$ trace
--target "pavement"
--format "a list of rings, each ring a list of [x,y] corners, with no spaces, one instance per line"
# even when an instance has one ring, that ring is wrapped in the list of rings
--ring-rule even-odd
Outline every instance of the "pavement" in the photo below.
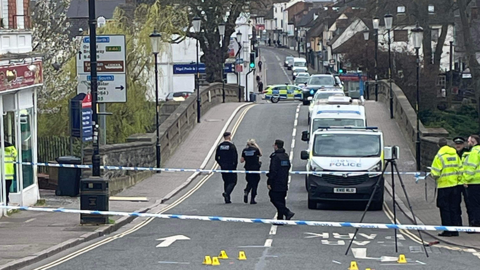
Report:
[[[111,225],[96,226],[86,225],[80,225],[79,215],[69,214],[60,216],[54,213],[21,211],[12,213],[7,217],[0,217],[0,269],[17,269],[23,266],[51,256],[58,252],[112,232],[134,220],[129,217],[111,217]],[[224,130],[248,103],[224,103],[211,108],[202,118],[201,123],[196,125],[182,145],[177,149],[175,153],[163,166],[169,168],[199,168],[205,165],[205,161],[211,152],[211,147],[216,144]],[[158,205],[164,203],[184,188],[194,179],[197,174],[187,173],[165,173],[157,174],[118,194],[114,197],[124,197],[119,201],[110,199],[110,211],[146,212]],[[55,196],[54,191],[48,190],[40,190],[41,198],[46,201],[40,207],[60,207],[72,209],[79,209],[79,197],[67,197]]]
[[[458,249],[442,245],[427,247],[430,257],[426,259],[417,236],[400,231],[398,252],[394,251],[391,230],[378,230],[362,229],[349,254],[344,256],[352,228],[296,226],[283,226],[256,224],[213,222],[206,222],[191,220],[161,219],[135,220],[130,224],[119,219],[111,226],[78,226],[79,215],[21,212],[0,220],[0,269],[18,269],[23,266],[27,269],[92,269],[199,269],[205,255],[215,255],[225,249],[231,258],[220,262],[230,269],[294,269],[301,268],[346,269],[352,260],[358,261],[360,269],[367,267],[378,269],[402,269],[416,267],[422,269],[474,269],[479,263],[474,249]],[[232,204],[225,205],[221,196],[223,186],[220,174],[204,175],[194,178],[189,174],[164,173],[155,175],[116,196],[145,196],[148,200],[144,202],[122,201],[110,201],[111,210],[156,212],[178,214],[227,216],[253,218],[271,218],[275,216],[275,210],[269,202],[264,175],[259,186],[258,204],[253,206],[242,202],[245,181],[242,173],[238,177],[238,184],[232,196]],[[241,114],[235,114],[228,128],[234,132],[233,141],[240,151],[247,139],[255,138],[264,152],[262,169],[267,169],[268,158],[273,140],[279,138],[284,139],[287,152],[291,155],[293,170],[305,170],[305,162],[300,159],[300,151],[306,148],[306,144],[300,140],[301,131],[307,129],[306,116],[307,107],[290,101],[273,104],[258,100],[256,106],[244,108]],[[206,157],[233,113],[242,103],[226,103],[210,109],[165,167],[180,168],[214,167],[214,162]],[[329,221],[359,221],[363,208],[355,205],[343,210],[335,205],[319,205],[321,210],[308,210],[303,176],[294,174],[291,178],[287,204],[296,215],[293,219]],[[401,146],[401,157],[398,164],[400,170],[413,170],[414,162],[396,123],[385,117],[387,108],[382,104],[369,101],[366,106],[369,123],[379,126],[384,132],[386,144],[395,144]],[[438,224],[438,211],[432,202],[423,204],[423,186],[404,176],[404,183],[417,216],[426,224]],[[283,57],[290,53],[284,49],[261,48],[262,61],[270,84],[286,82],[290,74],[283,67]],[[391,223],[392,198],[387,196],[384,211],[367,212],[365,222]],[[46,195],[47,206],[75,208],[75,200],[63,199]],[[184,240],[161,245],[163,239],[174,236],[182,236]],[[403,265],[395,264],[399,253],[406,254],[408,263]],[[402,212],[397,212],[399,223],[412,223]],[[239,250],[245,250],[248,261],[236,261]],[[111,231],[123,225],[133,228],[121,233]],[[88,241],[108,233],[113,235],[96,240]],[[424,235],[426,242],[433,241],[433,237]],[[404,196],[396,203],[403,207]],[[469,247],[471,243],[459,243]]]

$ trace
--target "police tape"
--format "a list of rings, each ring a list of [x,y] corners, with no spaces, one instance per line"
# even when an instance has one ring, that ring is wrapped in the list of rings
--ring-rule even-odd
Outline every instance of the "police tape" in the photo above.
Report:
[[[175,168],[166,168],[144,167],[113,166],[107,166],[102,166],[99,168],[106,170],[117,170],[140,171],[150,171],[173,172],[187,172],[210,173],[234,173],[257,174],[266,174],[270,171],[259,171],[237,170],[205,169],[197,169]],[[355,171],[290,171],[290,174],[299,175],[332,175],[348,177],[348,176],[365,175],[381,175],[381,172]],[[32,166],[34,165],[39,166],[53,167],[70,168],[91,169],[92,165],[63,164],[50,163],[14,162],[21,165]],[[401,175],[414,175],[416,178],[423,179],[430,174],[427,172],[397,172]],[[393,174],[390,172],[384,172],[385,175]]]
[[[232,222],[243,223],[266,224],[283,225],[333,227],[363,228],[366,229],[385,229],[435,231],[447,231],[470,232],[480,232],[480,227],[446,226],[424,225],[385,224],[373,223],[332,222],[318,221],[294,220],[277,220],[273,219],[249,218],[222,217],[218,216],[201,216],[187,215],[165,214],[143,213],[133,212],[101,211],[97,211],[57,208],[41,208],[21,206],[6,206],[0,205],[0,209],[2,208],[16,210],[59,213],[84,214],[96,215],[119,216],[125,216],[149,218],[170,219],[190,220],[211,221]]]

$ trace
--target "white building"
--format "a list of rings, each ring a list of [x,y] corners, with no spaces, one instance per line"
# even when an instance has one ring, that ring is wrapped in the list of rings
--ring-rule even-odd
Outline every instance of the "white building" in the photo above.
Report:
[[[178,44],[164,44],[164,48],[158,58],[159,78],[159,99],[165,99],[169,92],[188,91],[194,91],[195,87],[196,61],[196,40],[191,38],[187,38]],[[238,77],[241,86],[246,86],[246,75],[248,71],[249,58],[251,50],[252,26],[249,22],[249,18],[245,17],[241,17],[237,19],[235,32],[232,34],[230,44],[236,55],[238,48],[236,41],[236,35],[239,30],[242,34],[240,42],[242,49],[238,57],[244,60],[243,69],[238,76],[233,72],[233,68],[229,61],[234,62],[234,59],[227,59],[226,65],[227,83],[232,84],[238,84]],[[248,88],[249,92],[254,92],[255,80],[253,73],[248,74]],[[204,73],[204,64],[199,63],[199,67],[200,73]],[[148,87],[153,91],[148,95],[154,98],[155,87]],[[150,81],[151,85],[154,86],[154,77],[152,74]],[[203,54],[199,44],[199,59]],[[248,99],[248,95],[243,98]]]
[[[29,0],[9,0],[1,2],[0,9],[3,18],[3,26],[0,30],[0,53],[3,57],[0,61],[0,110],[3,114],[0,118],[0,141],[12,144],[18,151],[17,162],[37,162],[37,88],[41,86],[43,82],[41,58],[28,55],[32,52],[32,33],[30,29],[30,18],[27,11],[24,7],[28,7]],[[37,166],[15,164],[15,173],[10,190],[10,205],[32,205],[36,203],[39,197],[39,193],[37,181]],[[0,205],[6,202],[6,187],[5,162],[4,155],[0,155],[0,168],[2,168],[0,175]],[[6,214],[6,210],[0,211],[0,216]],[[5,150],[3,145],[1,153]],[[13,5],[16,9],[12,10]]]

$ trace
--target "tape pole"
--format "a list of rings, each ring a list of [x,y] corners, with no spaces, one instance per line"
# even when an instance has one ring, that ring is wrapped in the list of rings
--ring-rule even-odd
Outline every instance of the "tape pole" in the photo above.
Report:
[[[173,219],[186,220],[212,221],[231,222],[245,223],[280,224],[298,226],[338,227],[372,229],[385,229],[435,231],[446,231],[469,232],[480,232],[480,227],[446,226],[424,225],[411,225],[368,223],[336,222],[313,221],[295,220],[280,220],[255,218],[257,219],[213,216],[200,216],[186,215],[164,214],[143,213],[133,212],[99,211],[79,210],[75,209],[55,208],[44,208],[20,206],[6,206],[0,205],[0,208],[7,209],[14,209],[26,211],[33,211],[59,213],[86,214],[116,216],[128,216],[148,218]]]

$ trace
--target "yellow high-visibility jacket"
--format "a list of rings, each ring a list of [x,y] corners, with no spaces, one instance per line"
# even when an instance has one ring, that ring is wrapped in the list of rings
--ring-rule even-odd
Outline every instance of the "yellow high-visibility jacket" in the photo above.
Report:
[[[453,147],[447,146],[443,146],[438,152],[433,161],[431,168],[431,173],[437,181],[437,188],[444,188],[456,186],[458,185],[461,165],[460,157],[458,156],[456,151]]]
[[[470,153],[464,162],[462,170],[462,181],[466,184],[470,185],[471,184],[480,184],[480,145],[476,145],[471,149]]]

